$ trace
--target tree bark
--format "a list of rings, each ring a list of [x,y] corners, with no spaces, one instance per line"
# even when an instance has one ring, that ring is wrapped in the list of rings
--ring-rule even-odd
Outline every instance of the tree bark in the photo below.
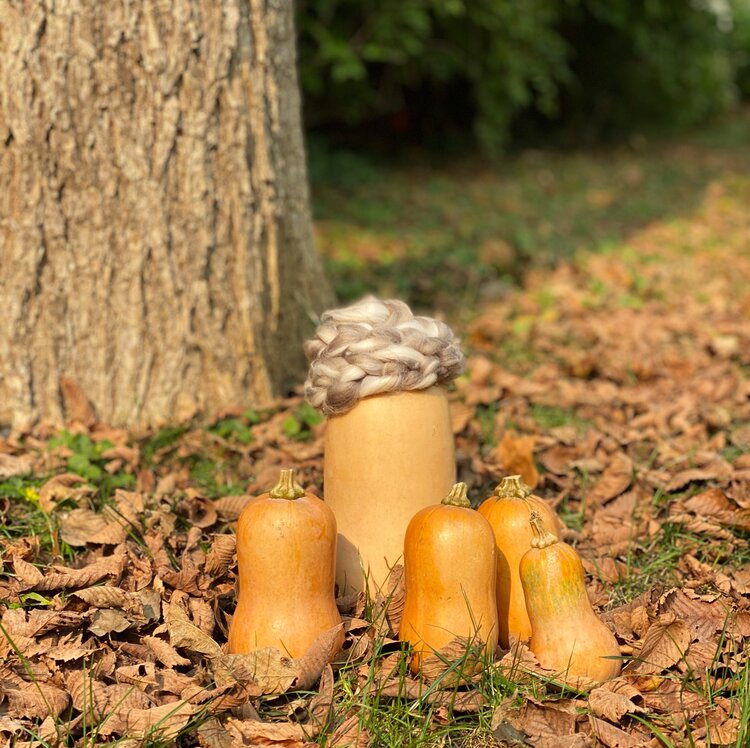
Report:
[[[0,409],[0,422],[18,425],[34,419],[63,420],[63,383],[73,381],[93,404],[101,421],[125,425],[172,421],[234,405],[261,405],[304,376],[303,338],[313,327],[316,312],[332,300],[313,246],[301,128],[291,0],[0,0]]]

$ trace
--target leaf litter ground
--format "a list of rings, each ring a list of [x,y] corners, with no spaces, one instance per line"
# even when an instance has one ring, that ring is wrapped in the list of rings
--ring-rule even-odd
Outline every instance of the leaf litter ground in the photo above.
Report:
[[[505,474],[518,473],[562,515],[566,537],[584,557],[589,595],[598,612],[616,633],[624,661],[622,676],[605,684],[566,683],[564,675],[545,672],[524,645],[500,651],[478,671],[472,647],[459,640],[428,664],[424,679],[412,677],[395,636],[404,593],[398,576],[385,598],[340,600],[346,634],[345,650],[327,665],[336,630],[327,633],[298,661],[270,648],[245,657],[228,655],[225,646],[237,581],[233,525],[247,498],[272,486],[281,467],[295,466],[305,486],[322,489],[322,424],[297,393],[261,411],[219,413],[213,421],[135,434],[101,425],[72,381],[63,388],[70,420],[64,431],[41,425],[0,440],[0,508],[4,525],[0,549],[0,737],[13,746],[196,745],[211,746],[500,746],[743,746],[750,740],[750,234],[750,180],[731,179],[711,185],[700,208],[689,216],[647,226],[611,252],[579,256],[528,276],[524,288],[478,306],[473,315],[454,321],[468,354],[468,366],[451,395],[460,479],[467,482],[477,505]]]

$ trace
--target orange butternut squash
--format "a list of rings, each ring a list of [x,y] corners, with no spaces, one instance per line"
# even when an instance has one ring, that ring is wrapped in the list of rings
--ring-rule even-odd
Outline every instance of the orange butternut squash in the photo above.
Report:
[[[493,533],[487,521],[470,506],[465,483],[457,483],[441,504],[421,509],[409,523],[404,540],[405,603],[400,624],[399,638],[412,644],[414,655],[410,664],[413,670],[418,672],[424,655],[442,648],[458,637],[464,638],[492,653],[497,645],[497,609],[495,595],[496,560]]]
[[[367,585],[371,593],[383,588],[391,568],[403,561],[404,534],[411,519],[417,511],[434,503],[436,496],[446,496],[455,480],[455,454],[446,388],[434,386],[423,390],[382,394],[363,398],[346,413],[329,417],[325,434],[324,490],[326,503],[334,512],[338,521],[337,580],[340,595],[363,591]]]
[[[492,495],[481,504],[478,511],[487,519],[492,528],[495,537],[497,554],[497,596],[499,631],[499,640],[502,646],[509,647],[511,638],[527,642],[532,633],[519,572],[519,565],[521,558],[531,546],[533,534],[529,521],[532,511],[537,511],[547,525],[559,531],[559,521],[555,513],[541,498],[534,496],[518,475],[505,477],[495,489]]]
[[[585,583],[584,570],[578,553],[569,545],[560,541],[547,528],[540,514],[534,511],[529,519],[534,535],[532,546],[520,560],[520,575],[532,629],[530,648],[542,666],[572,679],[581,676],[601,681],[618,676],[621,667],[619,647],[613,633],[595,613],[588,598]]]
[[[229,631],[229,652],[246,653],[262,647],[276,647],[294,658],[302,656],[318,636],[341,622],[334,595],[336,521],[332,511],[321,499],[303,489],[296,481],[293,469],[281,471],[279,483],[271,490],[250,500],[239,517],[237,529],[237,551],[239,578],[239,595]],[[342,630],[337,649],[344,643]]]

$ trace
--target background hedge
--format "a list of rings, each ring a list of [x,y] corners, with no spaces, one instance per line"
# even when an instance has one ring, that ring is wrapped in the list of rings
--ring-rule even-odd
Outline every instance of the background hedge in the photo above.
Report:
[[[750,0],[368,0],[299,0],[298,11],[300,70],[307,128],[337,138],[358,136],[409,139],[437,148],[465,142],[467,135],[486,152],[497,153],[510,143],[543,137],[596,141],[650,128],[675,128],[690,125],[750,94]]]

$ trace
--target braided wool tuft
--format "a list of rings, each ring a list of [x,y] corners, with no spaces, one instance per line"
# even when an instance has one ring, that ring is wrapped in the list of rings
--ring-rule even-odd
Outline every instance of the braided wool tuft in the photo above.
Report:
[[[377,394],[425,389],[437,384],[446,384],[463,372],[464,358],[454,334],[446,324],[433,318],[413,315],[406,303],[396,300],[382,300],[369,296],[350,306],[325,312],[314,338],[305,343],[304,350],[311,364],[305,387],[305,395],[310,403],[327,415],[341,414],[349,410],[362,398]]]

